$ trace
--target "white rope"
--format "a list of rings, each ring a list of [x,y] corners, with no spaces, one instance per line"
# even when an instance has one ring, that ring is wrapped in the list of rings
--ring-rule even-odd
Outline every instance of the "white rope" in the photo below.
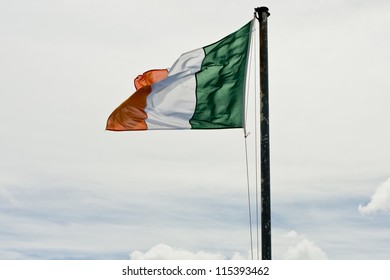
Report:
[[[247,136],[250,135],[246,133],[246,129],[244,127],[244,135],[245,141],[244,139],[245,145],[246,165],[246,176],[247,184],[248,202],[248,206],[249,220],[250,238],[251,258],[253,260],[254,260],[253,247],[252,225],[252,218],[251,205],[250,192],[249,173],[248,153],[247,140]]]
[[[248,142],[248,137],[251,133],[247,131],[247,124],[248,126],[247,120],[249,104],[249,88],[251,80],[251,74],[249,74],[246,83],[246,91],[245,89],[246,95],[245,100],[246,100],[245,104],[244,133],[245,150],[246,166],[246,178],[247,182],[248,202],[249,225],[250,237],[251,255],[251,259],[254,260],[254,247],[255,249],[253,238],[252,218],[251,201],[250,178],[249,165]],[[255,41],[251,35],[251,44],[249,53],[248,70],[252,70],[253,56],[254,55],[256,59],[256,52],[254,48],[256,45],[256,39]],[[259,254],[258,250],[259,245],[258,228],[258,214],[256,214],[257,224],[257,257]],[[258,210],[257,191],[258,186],[256,181],[256,212]],[[252,35],[256,29],[254,23],[252,26]],[[256,169],[257,167],[257,155],[256,156]],[[256,64],[254,67],[256,74]],[[257,170],[256,172],[256,180],[257,182]],[[255,93],[256,91],[256,83],[255,85]],[[255,133],[257,130],[255,127]],[[255,152],[257,153],[257,148]]]

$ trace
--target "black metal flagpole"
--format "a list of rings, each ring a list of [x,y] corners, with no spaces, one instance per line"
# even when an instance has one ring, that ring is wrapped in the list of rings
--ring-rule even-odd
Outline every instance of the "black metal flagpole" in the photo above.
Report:
[[[269,115],[269,103],[268,80],[268,42],[267,19],[270,14],[267,7],[254,8],[260,25],[259,32],[260,44],[260,130],[261,136],[260,144],[261,166],[261,224],[262,260],[271,260],[271,214],[270,191],[270,160]]]

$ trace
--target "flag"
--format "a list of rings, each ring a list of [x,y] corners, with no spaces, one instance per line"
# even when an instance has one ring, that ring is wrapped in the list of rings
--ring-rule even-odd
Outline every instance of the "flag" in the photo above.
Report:
[[[247,64],[248,62],[252,20],[237,31],[210,45],[182,54],[169,70],[165,69],[150,70],[137,77],[134,81],[136,92],[120,105],[108,118],[106,129],[116,131],[158,129],[210,129],[239,128],[243,127],[244,115],[244,104]]]

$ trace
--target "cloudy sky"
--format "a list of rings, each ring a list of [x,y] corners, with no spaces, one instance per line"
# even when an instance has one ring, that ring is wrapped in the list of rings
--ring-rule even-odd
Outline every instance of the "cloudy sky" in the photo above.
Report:
[[[273,259],[390,259],[390,78],[390,2],[383,0],[362,1],[358,0],[323,1],[301,0],[280,1],[228,0],[167,1],[100,0],[38,1],[16,0],[0,3],[1,60],[0,67],[0,259],[245,259],[251,256],[244,140],[243,130],[193,131],[108,132],[104,129],[107,116],[133,92],[133,78],[148,69],[169,67],[184,52],[213,43],[239,28],[252,19],[254,6],[268,6],[271,14],[269,18],[269,48]],[[252,162],[254,134],[248,137],[250,163]],[[250,172],[250,190],[253,195],[253,172]]]

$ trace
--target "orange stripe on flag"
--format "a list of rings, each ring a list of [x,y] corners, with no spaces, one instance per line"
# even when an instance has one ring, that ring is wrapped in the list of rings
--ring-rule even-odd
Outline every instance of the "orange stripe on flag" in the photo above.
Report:
[[[152,70],[148,71],[143,74],[138,76],[134,81],[137,91],[133,94],[117,108],[113,112],[109,117],[106,126],[106,130],[120,131],[127,130],[144,130],[148,129],[145,121],[147,117],[145,110],[147,96],[151,93],[152,89],[151,85],[156,82],[162,80],[168,76],[168,71],[165,69],[160,69],[158,70]]]
[[[134,79],[134,83],[135,87],[137,90],[143,87],[143,86],[150,85],[158,81],[162,80],[166,78],[168,74],[168,70],[166,69],[158,69],[154,70],[150,70],[138,76]]]

